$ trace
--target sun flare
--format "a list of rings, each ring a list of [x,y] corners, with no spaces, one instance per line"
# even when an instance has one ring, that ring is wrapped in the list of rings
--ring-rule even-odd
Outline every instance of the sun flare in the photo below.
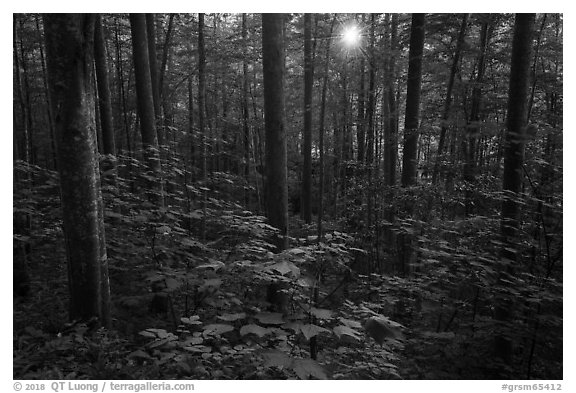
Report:
[[[342,39],[345,45],[349,47],[357,47],[361,39],[361,33],[359,28],[355,25],[351,25],[346,27],[345,27],[342,34]]]

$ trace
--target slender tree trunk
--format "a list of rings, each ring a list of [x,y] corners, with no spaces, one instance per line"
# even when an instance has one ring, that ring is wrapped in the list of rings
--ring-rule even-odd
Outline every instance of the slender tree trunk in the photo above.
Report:
[[[243,127],[244,176],[246,183],[244,199],[245,205],[248,208],[250,204],[250,189],[249,187],[250,183],[249,179],[250,173],[250,137],[249,120],[248,97],[249,92],[248,73],[248,63],[245,55],[243,58],[243,79],[242,102]],[[245,53],[248,53],[248,39],[246,14],[242,13],[242,37]]]
[[[284,14],[262,14],[262,47],[263,59],[264,93],[265,126],[266,132],[266,187],[267,213],[270,224],[279,230],[276,240],[277,251],[280,251],[288,247],[288,200],[287,177],[287,159],[284,100],[284,64],[285,60],[283,26]]]
[[[14,13],[13,20],[13,48],[14,64],[16,80],[16,85],[20,115],[20,124],[22,136],[14,135],[15,140],[18,141],[17,145],[19,146],[20,158],[26,162],[31,164],[31,160],[29,127],[28,116],[29,118],[28,108],[25,103],[24,94],[22,83],[22,71],[18,54],[19,52],[17,43],[19,39],[18,28],[17,30],[18,15]]]
[[[204,183],[207,181],[207,143],[208,139],[206,135],[205,119],[206,109],[206,93],[205,70],[206,62],[204,40],[204,14],[199,12],[198,17],[198,122],[200,138],[200,149],[201,155],[200,159],[201,171],[201,178]],[[202,240],[205,240],[206,234],[206,215],[207,193],[204,186],[202,202],[203,214],[201,229],[201,234]]]
[[[96,318],[101,325],[108,326],[110,321],[110,300],[100,184],[96,144],[93,81],[93,48],[95,15],[91,14],[46,14],[44,19],[50,91],[56,122],[56,137],[58,154],[64,229],[68,260],[68,271],[70,294],[70,318],[85,320]]]
[[[442,158],[446,139],[446,134],[449,124],[452,100],[452,93],[455,77],[458,70],[459,63],[467,27],[469,14],[463,14],[460,30],[458,37],[447,88],[442,118],[440,135],[438,145],[437,153],[432,176],[432,184],[437,184],[440,175]]]
[[[322,222],[323,218],[324,184],[324,162],[325,158],[324,149],[324,129],[328,76],[330,60],[330,51],[331,39],[336,18],[334,16],[331,23],[329,37],[326,44],[326,49],[324,69],[321,98],[320,114],[319,119],[319,153],[320,157],[319,168],[318,206],[317,226],[318,228],[317,238],[319,244],[322,241],[323,235],[323,227]]]
[[[467,216],[473,215],[474,208],[473,193],[475,178],[475,164],[476,158],[475,151],[476,142],[480,134],[480,108],[482,97],[482,85],[484,81],[485,65],[485,60],[489,42],[488,33],[491,15],[485,15],[486,20],[482,24],[480,36],[480,51],[477,64],[478,68],[474,87],[472,93],[472,100],[471,111],[466,130],[466,135],[465,139],[466,143],[464,172],[463,175],[464,179],[467,183],[465,195],[465,212]]]
[[[201,168],[201,176],[204,181],[207,176],[206,169],[207,171],[207,156],[206,142],[207,144],[205,121],[205,99],[206,93],[205,70],[205,65],[206,61],[205,59],[204,36],[204,14],[200,13],[198,16],[198,91],[198,123],[200,138],[200,146],[201,156],[200,160]]]
[[[421,92],[422,62],[425,34],[425,14],[412,14],[412,21],[410,37],[409,59],[406,102],[403,156],[402,187],[410,187],[416,185],[417,181],[417,163],[420,96]],[[397,238],[399,251],[399,270],[401,274],[408,275],[415,255],[415,250],[413,244],[414,241],[412,233],[400,233]],[[414,203],[409,195],[405,203],[405,211],[408,217],[412,218],[414,210]]]
[[[111,101],[108,72],[106,47],[104,39],[102,20],[101,15],[97,14],[95,24],[95,40],[94,49],[99,105],[100,116],[103,141],[103,154],[115,156],[116,152]]]
[[[374,48],[375,42],[375,14],[372,12],[371,17],[369,59],[369,85],[368,96],[367,119],[367,138],[366,157],[366,161],[370,166],[374,160],[375,130],[374,123],[375,101],[375,52]]]
[[[150,171],[156,179],[148,182],[150,198],[156,202],[158,206],[163,206],[162,185],[160,170],[160,161],[156,128],[152,85],[151,81],[146,28],[146,20],[144,14],[130,14],[130,21],[132,36],[133,54],[136,84],[137,101],[137,105],[145,157]]]
[[[417,155],[420,102],[422,71],[422,61],[425,33],[425,14],[413,14],[411,27],[409,57],[405,122],[403,160],[402,185],[404,187],[415,185],[417,181]]]
[[[388,118],[385,123],[384,148],[384,177],[386,185],[391,186],[396,185],[396,164],[398,152],[397,147],[398,142],[397,137],[397,120],[398,116],[396,102],[395,82],[396,74],[395,70],[397,43],[398,14],[392,14],[390,30],[390,44],[389,48],[390,52],[389,61],[386,71],[385,81],[386,85],[385,90],[385,104],[388,108],[383,111],[388,113]]]
[[[532,49],[532,39],[535,14],[516,14],[512,47],[510,81],[508,97],[507,128],[504,147],[504,161],[503,190],[505,199],[502,204],[501,221],[501,232],[504,245],[501,254],[508,262],[507,267],[501,274],[501,280],[514,273],[514,263],[518,261],[518,248],[517,239],[520,222],[520,205],[519,201],[523,175],[524,145],[527,117],[527,105],[530,76],[530,65]],[[511,299],[501,301],[495,311],[495,317],[498,321],[503,322],[503,329],[499,331],[495,337],[495,353],[509,366],[512,362],[512,343],[505,331],[505,322],[511,320],[513,307]]]
[[[312,93],[314,68],[312,54],[312,14],[305,14],[304,17],[304,130],[303,153],[304,159],[302,181],[302,199],[301,203],[303,219],[309,225],[312,220],[312,211],[311,206],[312,198],[311,194],[312,180],[312,159],[311,155],[312,151]]]
[[[160,98],[162,102],[164,99],[164,84],[165,74],[167,67],[168,59],[170,51],[172,35],[173,27],[173,22],[175,14],[171,13],[169,17],[168,27],[167,30],[164,45],[162,52],[162,57],[159,78],[159,88]]]
[[[40,41],[39,45],[40,59],[42,71],[42,75],[43,85],[45,92],[47,107],[47,114],[49,126],[50,134],[50,142],[52,157],[52,168],[57,169],[57,161],[55,141],[54,121],[53,117],[51,104],[50,97],[48,90],[48,83],[47,78],[46,65],[44,53],[44,43]],[[40,18],[36,15],[35,20],[36,30],[40,37],[43,34],[40,28]]]
[[[145,14],[146,22],[147,39],[149,62],[152,92],[154,111],[158,141],[159,145],[163,145],[165,142],[164,134],[162,130],[162,110],[160,98],[159,75],[157,62],[156,39],[155,14],[151,13]]]
[[[360,81],[358,97],[357,136],[357,159],[358,163],[362,163],[365,161],[366,129],[366,121],[365,98],[366,94],[365,90],[365,77],[366,61],[363,55],[360,60]],[[365,18],[365,14],[362,14],[362,21],[364,24]]]

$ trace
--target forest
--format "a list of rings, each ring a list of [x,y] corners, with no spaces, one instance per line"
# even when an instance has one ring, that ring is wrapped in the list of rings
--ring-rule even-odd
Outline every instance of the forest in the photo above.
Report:
[[[20,14],[13,14],[13,379],[305,380],[310,379],[415,380],[563,379],[563,14],[399,14],[395,13],[321,14],[145,13],[125,14]]]

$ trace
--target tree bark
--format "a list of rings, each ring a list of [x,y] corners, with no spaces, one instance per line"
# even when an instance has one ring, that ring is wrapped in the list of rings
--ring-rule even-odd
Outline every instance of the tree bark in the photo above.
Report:
[[[160,98],[159,77],[158,66],[157,61],[156,40],[155,15],[156,14],[150,13],[145,14],[146,24],[147,39],[149,62],[150,72],[155,122],[156,120],[156,127],[158,140],[158,144],[162,146],[165,142],[162,130],[161,112],[162,110]]]
[[[375,14],[372,12],[371,17],[369,57],[369,78],[368,101],[367,111],[366,115],[367,119],[367,134],[366,157],[367,164],[371,165],[374,160],[375,130],[374,123],[375,101],[375,52],[374,48],[375,42]]]
[[[153,93],[150,71],[146,27],[146,20],[144,14],[130,14],[130,22],[132,35],[133,55],[135,75],[137,99],[137,107],[140,120],[140,125],[145,157],[150,171],[156,179],[148,182],[150,196],[160,207],[163,203],[162,190],[162,185],[160,173],[160,163],[157,134],[156,129]]]
[[[66,242],[70,296],[70,319],[88,320],[95,318],[105,326],[109,324],[109,289],[100,184],[96,144],[93,83],[92,72],[95,15],[87,14],[46,14],[44,18],[49,84],[55,124],[64,230]]]
[[[302,188],[302,213],[304,221],[309,225],[312,220],[311,198],[312,174],[312,159],[311,155],[312,151],[312,93],[314,68],[312,54],[312,16],[308,13],[304,15],[304,118],[303,165]]]
[[[385,83],[384,102],[385,107],[383,111],[387,119],[384,126],[384,179],[386,185],[391,186],[396,185],[396,164],[398,152],[397,147],[398,142],[397,137],[397,120],[398,116],[397,112],[395,88],[396,70],[395,72],[396,64],[397,36],[398,18],[398,14],[392,14],[391,19],[389,52],[390,52],[388,65],[386,69]]]
[[[110,155],[115,155],[116,153],[112,111],[108,72],[106,47],[104,39],[101,14],[97,14],[95,24],[95,38],[94,51],[98,93],[100,117],[103,143],[103,154]]]
[[[532,49],[532,39],[535,14],[516,14],[512,47],[509,91],[508,95],[507,128],[504,145],[504,163],[503,184],[504,200],[502,204],[501,219],[501,231],[504,244],[501,253],[502,257],[508,262],[506,267],[501,273],[501,279],[505,279],[509,275],[514,273],[514,262],[518,261],[518,249],[517,238],[520,221],[520,206],[519,201],[523,175],[522,170],[524,158],[524,145],[527,117],[527,105],[530,76],[530,65]],[[495,335],[495,353],[507,364],[512,364],[512,343],[504,331],[502,330]],[[502,299],[495,311],[495,318],[502,323],[510,320],[513,308],[510,300]]]
[[[417,154],[420,102],[422,71],[422,61],[425,33],[425,14],[412,14],[412,21],[410,39],[409,59],[407,89],[405,121],[403,158],[402,185],[404,187],[415,185],[417,181]]]
[[[249,186],[250,164],[250,137],[249,120],[248,97],[249,92],[248,75],[248,63],[245,55],[243,58],[243,78],[242,101],[243,130],[244,176],[246,183],[244,199],[245,205],[248,209],[250,202],[250,190]],[[242,13],[242,39],[245,53],[248,53],[248,41],[246,13]]]
[[[287,176],[287,159],[284,100],[284,64],[285,60],[283,28],[283,14],[262,14],[262,40],[264,91],[265,126],[266,134],[266,190],[267,214],[270,224],[279,230],[275,240],[277,250],[281,251],[288,247],[288,199]]]
[[[207,142],[205,126],[205,98],[206,94],[205,71],[206,57],[205,59],[204,36],[204,14],[200,13],[198,16],[198,123],[200,138],[200,149],[201,155],[200,160],[202,179],[205,180],[207,176],[206,169],[207,171],[207,151],[206,144]]]
[[[467,216],[471,215],[474,209],[473,194],[475,176],[476,156],[475,152],[476,148],[476,142],[480,134],[480,109],[482,97],[482,83],[484,82],[485,64],[486,53],[488,49],[489,41],[489,32],[488,34],[491,15],[485,15],[480,34],[480,52],[478,56],[477,67],[478,67],[474,87],[472,93],[472,99],[471,110],[466,129],[465,142],[466,142],[465,157],[465,161],[463,177],[467,183],[465,195],[465,212]]]

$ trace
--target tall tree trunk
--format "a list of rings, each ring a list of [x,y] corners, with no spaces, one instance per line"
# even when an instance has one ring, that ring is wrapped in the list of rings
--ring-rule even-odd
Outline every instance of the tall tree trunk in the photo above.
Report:
[[[43,85],[45,91],[47,107],[47,114],[49,126],[50,134],[50,142],[53,164],[52,168],[57,169],[57,161],[55,141],[54,121],[52,112],[52,108],[51,104],[50,97],[48,90],[48,85],[45,59],[44,52],[43,42],[40,42],[39,45],[40,59],[42,71],[42,75]],[[36,30],[40,37],[43,34],[40,28],[40,17],[36,16],[35,19]]]
[[[116,152],[111,101],[108,72],[106,47],[104,37],[101,14],[97,14],[95,24],[95,38],[94,51],[98,92],[100,116],[103,144],[103,154],[115,156]]]
[[[284,21],[284,14],[262,14],[262,40],[264,91],[265,126],[266,134],[266,188],[267,214],[270,224],[279,230],[275,243],[279,252],[288,247],[288,199],[287,176],[287,159],[284,98],[284,64],[285,60],[283,27]]]
[[[321,99],[319,122],[319,154],[320,158],[319,167],[318,205],[317,230],[317,237],[319,244],[322,240],[323,234],[323,227],[322,222],[323,218],[324,184],[324,179],[325,175],[324,170],[324,162],[325,158],[324,149],[324,127],[325,117],[326,101],[328,78],[328,73],[330,61],[330,51],[331,39],[336,18],[337,17],[333,17],[330,28],[330,31],[326,45],[326,49]]]
[[[489,27],[491,15],[485,15],[480,34],[480,52],[478,57],[477,66],[478,67],[474,87],[472,93],[472,100],[470,116],[468,120],[465,139],[466,143],[465,156],[465,161],[463,177],[467,183],[465,195],[465,212],[467,216],[473,214],[474,207],[473,192],[475,177],[475,159],[476,142],[480,134],[480,109],[482,97],[482,85],[484,81],[485,65],[485,60],[489,42]]]
[[[198,122],[200,137],[200,152],[201,178],[204,183],[207,181],[207,143],[208,139],[206,135],[205,119],[206,109],[206,92],[205,71],[206,61],[204,41],[204,14],[199,12],[198,17]],[[206,215],[207,193],[204,186],[202,201],[203,216],[201,226],[201,234],[202,240],[205,240],[206,234]]]
[[[23,160],[28,163],[31,163],[30,140],[28,116],[30,116],[24,97],[24,92],[22,84],[22,72],[19,55],[18,44],[19,37],[17,25],[19,15],[15,14],[13,16],[13,47],[14,65],[16,80],[16,87],[20,112],[20,119],[21,135],[14,135],[14,139],[18,142],[18,150],[20,154],[18,158]]]
[[[163,206],[162,185],[160,170],[160,162],[154,110],[153,93],[150,73],[145,14],[130,14],[130,22],[132,35],[133,55],[135,73],[137,100],[137,107],[140,120],[140,124],[144,154],[150,171],[154,179],[148,182],[148,190],[151,199],[156,202],[158,206]]]
[[[375,52],[374,48],[375,42],[375,14],[372,12],[371,17],[369,59],[369,78],[368,101],[367,114],[366,112],[367,120],[367,136],[366,157],[366,161],[370,166],[374,160],[375,130],[374,123],[375,101]]]
[[[405,121],[402,181],[402,186],[405,187],[415,185],[417,181],[417,154],[420,102],[422,71],[422,61],[425,33],[425,14],[413,14],[411,27],[409,57]]]
[[[200,138],[200,147],[201,155],[200,159],[201,171],[201,176],[204,181],[207,176],[206,169],[207,171],[207,151],[206,146],[207,140],[206,136],[205,117],[206,110],[205,101],[206,93],[205,70],[206,59],[205,58],[204,35],[204,14],[200,13],[198,16],[198,123]]]
[[[452,100],[452,93],[455,77],[458,70],[459,63],[467,26],[469,14],[463,14],[462,21],[457,41],[447,87],[441,124],[441,128],[437,151],[437,153],[432,176],[432,184],[437,184],[441,169],[441,165],[444,148],[450,115]]]
[[[170,51],[173,27],[173,22],[175,14],[171,13],[169,17],[169,21],[163,48],[162,53],[161,65],[160,69],[159,78],[159,92],[161,101],[165,100],[164,99],[164,84],[165,74],[166,70]]]
[[[249,92],[248,75],[248,63],[245,55],[243,58],[243,79],[242,102],[243,129],[244,176],[246,183],[244,199],[245,205],[249,209],[250,199],[250,189],[249,187],[250,183],[249,179],[250,171],[250,137],[249,120],[248,97]],[[248,51],[248,41],[246,13],[242,13],[242,34],[243,46],[246,54]]]
[[[398,142],[397,137],[397,120],[398,116],[396,102],[395,82],[396,74],[395,70],[396,66],[397,35],[398,19],[398,14],[392,14],[390,30],[390,41],[389,50],[390,52],[388,66],[386,69],[384,98],[386,107],[383,112],[388,114],[384,127],[384,179],[386,185],[391,186],[396,185],[396,164],[398,151],[397,146]]]
[[[311,206],[312,198],[311,194],[312,180],[312,95],[314,68],[312,54],[312,16],[308,13],[304,15],[304,126],[303,157],[302,194],[302,202],[301,200],[303,220],[309,225],[312,220],[312,211]]]
[[[148,52],[153,101],[154,111],[158,141],[159,145],[163,145],[165,143],[162,128],[161,114],[162,109],[160,99],[159,76],[157,61],[156,40],[155,15],[156,14],[150,13],[145,14],[146,20],[146,24]]]
[[[507,129],[504,146],[504,165],[503,184],[504,200],[502,204],[501,219],[501,232],[504,245],[501,252],[502,257],[508,261],[507,268],[501,272],[501,280],[514,273],[514,262],[518,261],[518,248],[517,239],[520,222],[520,205],[519,201],[523,174],[522,170],[524,158],[524,145],[527,117],[527,105],[530,76],[530,65],[532,49],[532,39],[535,14],[516,14],[512,47],[509,91],[508,96]],[[512,342],[502,329],[495,337],[495,353],[509,366],[512,362]],[[504,300],[496,307],[495,318],[505,326],[505,322],[511,319],[512,309],[512,299]]]
[[[109,325],[109,289],[100,184],[96,144],[93,81],[92,74],[93,66],[94,14],[46,14],[44,19],[50,91],[56,123],[56,138],[58,153],[61,196],[68,263],[68,271],[70,294],[70,318],[85,320],[95,318],[105,326]]]
[[[366,61],[365,56],[362,56],[360,60],[360,80],[358,96],[358,104],[357,127],[357,159],[358,163],[362,163],[365,161],[366,133],[366,119],[365,100],[366,96],[365,79]],[[365,14],[362,14],[362,22],[365,23]]]
[[[408,187],[416,185],[417,181],[417,161],[419,125],[419,116],[422,70],[422,62],[425,34],[425,14],[412,14],[412,21],[410,37],[409,59],[406,102],[403,157],[402,187]],[[408,275],[415,255],[413,234],[409,233],[400,233],[397,238],[399,249],[399,265],[398,269],[401,274]],[[405,204],[405,210],[408,217],[412,218],[414,207],[413,201],[408,197]]]
[[[126,140],[126,150],[131,158],[132,157],[132,153],[129,132],[128,109],[127,111],[125,88],[124,71],[122,56],[122,49],[120,39],[120,25],[117,16],[115,19],[115,44],[116,66],[117,85],[118,89],[117,93],[120,104],[118,107],[118,119],[122,118],[122,127]],[[119,139],[121,142],[122,138]]]

